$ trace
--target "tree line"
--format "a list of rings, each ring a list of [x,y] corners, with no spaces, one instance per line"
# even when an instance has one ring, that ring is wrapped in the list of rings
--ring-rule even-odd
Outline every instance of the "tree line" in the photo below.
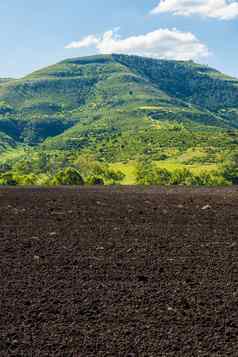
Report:
[[[49,186],[62,185],[107,185],[122,184],[125,174],[119,170],[112,169],[108,163],[98,161],[90,154],[86,154],[79,156],[75,156],[71,153],[51,153],[40,151],[33,154],[29,152],[29,154],[15,160],[6,162],[0,164],[0,185],[45,185]],[[187,168],[170,170],[166,168],[159,168],[154,161],[144,158],[137,162],[136,167],[136,184],[141,185],[155,185],[168,186],[173,185],[196,186],[215,186],[238,185],[238,151],[231,154],[224,164],[220,165],[217,170],[211,171],[207,171],[193,172]]]

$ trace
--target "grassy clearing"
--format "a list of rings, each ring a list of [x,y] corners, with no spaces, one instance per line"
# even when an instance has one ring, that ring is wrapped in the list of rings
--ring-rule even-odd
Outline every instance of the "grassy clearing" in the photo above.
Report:
[[[132,185],[136,184],[136,163],[132,161],[131,161],[127,163],[116,163],[110,164],[110,167],[115,170],[119,170],[125,174],[125,177],[123,181],[122,182],[123,185]]]
[[[183,153],[183,154],[176,158],[179,162],[183,162],[194,159],[195,157],[196,159],[201,158],[201,159],[203,158],[205,159],[208,155],[208,154],[205,148],[190,148]]]
[[[215,164],[197,164],[187,165],[179,162],[167,161],[157,161],[156,164],[159,168],[165,168],[171,171],[178,169],[184,169],[186,168],[190,170],[194,173],[200,173],[204,171],[209,171],[209,172],[217,169],[217,165]]]
[[[163,161],[155,161],[156,165],[160,168],[165,168],[171,171],[173,171],[177,169],[184,169],[186,168],[190,170],[195,174],[198,174],[205,171],[210,172],[215,170],[218,168],[216,164],[199,164],[187,165],[180,162],[174,161],[167,160]],[[133,161],[131,161],[127,163],[116,163],[110,164],[110,167],[116,170],[120,170],[121,171],[125,174],[125,178],[122,182],[123,185],[132,185],[136,184],[136,163]]]

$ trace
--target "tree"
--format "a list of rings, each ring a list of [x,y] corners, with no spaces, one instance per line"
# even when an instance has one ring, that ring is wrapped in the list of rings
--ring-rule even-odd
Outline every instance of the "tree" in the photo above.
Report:
[[[60,185],[83,185],[84,183],[84,181],[79,171],[73,168],[70,167],[60,171],[54,176],[53,180],[53,184]]]
[[[236,153],[233,153],[227,162],[223,165],[222,169],[223,177],[230,182],[235,185],[238,185],[238,152],[234,152]]]
[[[137,183],[144,185],[167,185],[172,184],[172,174],[167,169],[161,168],[156,167],[156,166],[153,162],[147,161],[142,161],[138,163],[137,170]]]
[[[81,154],[74,160],[74,164],[76,168],[80,169],[84,176],[102,176],[104,172],[108,169],[108,165],[97,161],[93,155],[85,153],[86,154]]]
[[[148,160],[144,159],[143,159],[138,162],[136,170],[136,180],[138,184],[145,185],[155,184],[155,179],[154,175],[155,167],[154,163]]]
[[[16,186],[18,183],[15,178],[14,178],[12,173],[5,173],[0,175],[0,185],[3,185]]]
[[[4,173],[10,171],[12,167],[11,166],[9,163],[3,162],[4,163],[0,163],[0,173]]]

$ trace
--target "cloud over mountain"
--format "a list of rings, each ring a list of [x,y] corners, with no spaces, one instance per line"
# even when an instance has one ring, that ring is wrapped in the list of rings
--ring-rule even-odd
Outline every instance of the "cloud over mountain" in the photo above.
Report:
[[[99,53],[107,54],[112,53],[118,53],[133,54],[157,58],[183,60],[196,60],[202,57],[208,56],[209,52],[207,47],[197,39],[195,35],[190,32],[182,32],[175,29],[159,29],[142,35],[132,36],[125,38],[121,38],[118,34],[118,29],[106,32],[102,35],[90,35],[81,39],[81,40],[72,42],[65,47],[68,49],[95,47]]]

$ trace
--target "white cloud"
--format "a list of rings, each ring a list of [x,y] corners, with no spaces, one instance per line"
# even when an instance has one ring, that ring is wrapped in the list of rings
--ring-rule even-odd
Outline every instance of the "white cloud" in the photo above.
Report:
[[[83,48],[93,46],[98,44],[98,38],[94,35],[90,35],[86,37],[79,41],[75,41],[67,45],[65,48],[69,49],[76,48]]]
[[[209,52],[207,47],[196,38],[195,35],[189,32],[182,32],[175,29],[159,29],[144,35],[133,36],[122,39],[118,34],[118,29],[106,32],[100,36],[92,35],[88,36],[77,42],[73,42],[65,47],[68,48],[83,48],[95,46],[99,53],[107,54],[114,53],[135,54],[149,57],[182,60],[189,60],[191,59],[196,60],[202,57],[208,56]]]
[[[157,6],[151,12],[152,14],[156,14],[169,12],[175,15],[184,15],[182,16],[198,15],[206,17],[219,19],[224,20],[230,20],[235,19],[238,15],[238,2],[230,0],[161,0]]]

